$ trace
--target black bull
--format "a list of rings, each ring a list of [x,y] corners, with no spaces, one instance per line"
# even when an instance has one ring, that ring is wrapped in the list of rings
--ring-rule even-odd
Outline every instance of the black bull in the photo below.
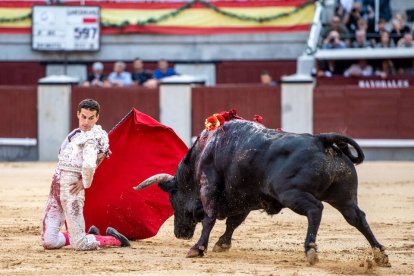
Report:
[[[188,252],[187,257],[202,256],[207,249],[209,236],[216,220],[226,218],[226,230],[215,245],[213,251],[223,251],[229,249],[233,232],[245,219],[252,210],[264,209],[268,214],[278,214],[282,208],[287,207],[296,213],[308,217],[308,227],[304,247],[309,262],[313,264],[318,260],[316,249],[316,238],[321,219],[323,207],[322,201],[329,203],[341,213],[349,224],[357,228],[366,238],[373,249],[374,259],[378,265],[389,266],[388,258],[384,251],[384,247],[376,240],[365,218],[365,213],[358,208],[357,199],[358,180],[354,164],[360,164],[364,159],[363,152],[355,141],[343,135],[330,133],[316,135],[291,133],[269,129],[257,123],[241,120],[228,121],[215,131],[203,131],[179,165],[175,176],[162,174],[151,177],[134,189],[141,189],[158,182],[160,188],[168,193],[174,212],[174,232],[176,237],[188,239],[192,237],[197,223],[202,221],[202,231],[200,239]],[[356,150],[356,157],[350,152],[349,144]]]

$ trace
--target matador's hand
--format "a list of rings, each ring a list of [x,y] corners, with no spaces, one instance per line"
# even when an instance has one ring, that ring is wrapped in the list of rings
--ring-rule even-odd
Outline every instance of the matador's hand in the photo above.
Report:
[[[110,149],[108,149],[107,153],[104,153],[98,154],[97,162],[97,166],[99,166],[105,158],[109,159],[109,158],[112,153]]]
[[[76,182],[71,184],[70,185],[70,193],[73,195],[78,195],[80,191],[84,189],[83,184],[81,179]]]

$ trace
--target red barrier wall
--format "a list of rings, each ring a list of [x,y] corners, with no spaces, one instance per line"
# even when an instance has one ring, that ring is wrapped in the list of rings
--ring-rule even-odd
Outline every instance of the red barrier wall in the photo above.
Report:
[[[281,126],[280,87],[275,87],[236,85],[222,85],[214,87],[193,87],[192,92],[192,135],[197,136],[205,127],[205,119],[214,113],[236,109],[239,115],[244,118],[249,120],[253,120],[253,116],[257,114],[262,116],[264,125],[270,128],[276,128]]]
[[[36,85],[39,79],[45,77],[45,66],[38,62],[0,62],[0,85]]]
[[[159,93],[158,89],[148,89],[139,87],[125,88],[105,88],[83,87],[72,87],[72,113],[71,129],[77,128],[78,126],[76,115],[77,106],[81,100],[88,98],[92,98],[98,101],[101,106],[101,116],[98,123],[108,132],[134,107],[140,111],[152,117],[157,120],[159,120]]]
[[[0,137],[5,138],[37,138],[37,86],[0,86],[0,108],[1,112],[0,121]]]
[[[356,138],[377,139],[414,139],[414,88],[388,88],[386,89],[374,88],[363,89],[353,85],[338,86],[330,85],[318,85],[314,91],[314,133],[327,132],[340,132]]]
[[[263,70],[268,71],[275,81],[280,81],[281,76],[294,74],[296,71],[296,60],[279,60],[275,61],[226,61],[216,64],[216,84],[231,83],[253,83],[260,84],[260,76]]]

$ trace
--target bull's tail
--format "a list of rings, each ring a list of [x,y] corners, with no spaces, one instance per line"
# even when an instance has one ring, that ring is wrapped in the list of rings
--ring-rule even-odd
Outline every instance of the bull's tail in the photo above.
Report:
[[[331,147],[335,145],[342,153],[349,157],[350,160],[355,164],[359,164],[363,162],[365,157],[363,152],[360,146],[352,139],[346,136],[340,134],[334,133],[321,133],[323,134],[316,135],[322,142],[325,146],[331,146]],[[357,152],[357,156],[354,156],[351,152],[349,145],[351,145],[355,150]]]

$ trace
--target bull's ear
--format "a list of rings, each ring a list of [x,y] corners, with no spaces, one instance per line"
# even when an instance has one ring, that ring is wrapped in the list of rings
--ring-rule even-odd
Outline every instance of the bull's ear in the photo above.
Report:
[[[176,191],[176,185],[175,181],[169,180],[170,181],[166,181],[158,183],[158,186],[164,191],[170,194]]]

